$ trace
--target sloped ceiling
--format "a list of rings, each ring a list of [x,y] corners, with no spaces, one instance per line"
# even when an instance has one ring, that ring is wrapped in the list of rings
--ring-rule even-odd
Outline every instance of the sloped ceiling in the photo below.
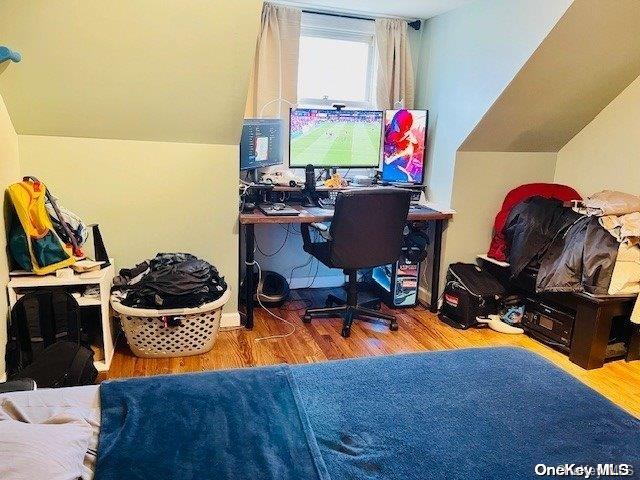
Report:
[[[640,0],[576,0],[460,147],[463,151],[520,151],[557,152],[640,74]]]
[[[0,42],[22,53],[23,60],[6,68],[0,77],[0,87],[17,132],[23,134],[221,144],[237,144],[239,137],[262,2],[258,0],[117,0],[105,2],[94,0],[1,0],[0,5]]]

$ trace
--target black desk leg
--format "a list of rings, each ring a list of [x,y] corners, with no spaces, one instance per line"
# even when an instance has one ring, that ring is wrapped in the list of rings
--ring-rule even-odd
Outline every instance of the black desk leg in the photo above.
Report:
[[[438,312],[439,287],[440,279],[441,257],[442,238],[443,232],[444,220],[435,220],[434,245],[433,263],[431,285],[431,296],[430,311],[434,313]]]
[[[254,257],[255,239],[254,224],[247,224],[245,227],[245,278],[244,276],[245,306],[246,312],[244,326],[248,329],[252,329],[254,325],[253,313],[254,305],[254,275]]]

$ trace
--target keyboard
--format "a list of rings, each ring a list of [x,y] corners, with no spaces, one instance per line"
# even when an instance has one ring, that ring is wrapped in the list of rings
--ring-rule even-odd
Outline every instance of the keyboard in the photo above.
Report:
[[[299,211],[291,207],[287,206],[283,204],[260,204],[258,207],[265,215],[270,216],[297,216],[301,213]]]
[[[410,211],[413,211],[426,210],[430,208],[424,205],[416,204],[412,203],[411,205],[410,203]]]
[[[319,205],[323,208],[327,209],[331,209],[335,208],[335,204],[337,196],[339,192],[338,190],[331,190],[327,193],[330,195],[326,198],[319,198],[318,201]]]

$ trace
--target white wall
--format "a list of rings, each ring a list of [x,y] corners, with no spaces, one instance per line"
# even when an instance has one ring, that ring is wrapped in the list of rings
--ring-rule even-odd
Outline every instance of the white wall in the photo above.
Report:
[[[4,194],[4,189],[10,184],[20,180],[20,173],[18,151],[18,139],[4,102],[0,95],[0,184],[3,192],[0,198],[0,207],[4,217],[5,213]],[[0,381],[4,381],[5,373],[5,350],[7,338],[6,328],[8,315],[8,302],[6,290],[8,279],[9,266],[6,245],[6,237],[4,225],[0,230],[0,345]]]
[[[2,42],[19,50],[23,57],[21,63],[0,78],[4,96],[18,134],[233,145],[238,143],[250,71],[260,19],[262,0],[176,0],[170,1],[144,0],[107,2],[67,0],[3,0],[0,4],[0,28]]]
[[[320,263],[313,257],[309,263],[310,255],[303,251],[302,240],[298,224],[289,226],[289,234],[287,235],[286,225],[262,225],[256,227],[256,242],[259,249],[255,253],[255,258],[263,270],[269,270],[277,272],[284,276],[291,284],[291,288],[314,288],[342,286],[345,278],[341,270],[337,269],[330,269]],[[286,246],[282,246],[286,238]]]
[[[456,209],[457,213],[445,231],[443,241],[443,279],[449,262],[471,261],[476,254],[484,252],[488,246],[493,220],[506,192],[521,183],[553,180],[555,155],[457,152],[463,142],[563,15],[573,0],[477,0],[460,8],[427,20],[422,38],[416,97],[417,107],[429,109],[428,156],[426,182],[428,198],[441,205]],[[421,287],[426,288],[430,282],[424,281]]]
[[[115,260],[117,268],[132,266],[163,251],[182,251],[192,253],[213,263],[225,276],[234,293],[225,310],[237,320],[238,251],[237,194],[238,150],[238,146],[75,138],[19,135],[22,174],[39,177],[59,199],[61,204],[80,215],[87,223],[99,223],[109,253]]]
[[[557,152],[591,121],[640,74],[640,36],[637,31],[640,20],[640,2],[636,0],[576,0],[570,7],[462,144],[460,151],[534,151]]]
[[[426,181],[430,198],[439,203],[449,205],[451,201],[456,151],[467,136],[571,4],[572,0],[478,0],[465,6],[428,20],[423,37],[421,69],[425,70],[420,74],[417,95],[418,107],[430,109],[429,150],[429,162]]]
[[[23,60],[0,77],[0,86],[19,137],[23,173],[41,177],[61,199],[64,205],[102,226],[107,246],[118,267],[129,266],[162,250],[191,252],[215,263],[235,290],[237,286],[238,147],[250,71],[260,19],[262,0],[187,0],[163,2],[152,0],[120,1],[108,9],[102,2],[8,0],[0,2],[0,28],[3,42],[20,50]],[[225,312],[239,320],[235,293]]]
[[[492,227],[495,216],[501,206],[505,196],[510,190],[525,183],[546,182],[553,182],[556,159],[556,153],[475,152],[458,152],[455,167],[455,180],[452,198],[452,206],[457,212],[447,231],[447,246],[444,258],[444,265],[457,261],[472,262],[477,254],[486,253],[492,236]]]
[[[589,124],[559,151],[555,177],[555,182],[568,184],[575,188],[584,196],[606,189],[619,190],[640,195],[640,77],[638,77]]]

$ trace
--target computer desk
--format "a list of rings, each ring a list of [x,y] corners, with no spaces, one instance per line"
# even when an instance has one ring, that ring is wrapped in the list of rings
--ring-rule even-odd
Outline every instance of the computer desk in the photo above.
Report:
[[[254,307],[254,264],[255,235],[254,226],[262,224],[299,224],[331,221],[333,214],[332,210],[315,207],[304,207],[294,204],[289,205],[299,210],[301,215],[295,216],[268,216],[256,209],[253,213],[240,213],[239,218],[240,227],[244,230],[245,244],[245,263],[246,267],[244,279],[244,297],[246,312],[245,318],[242,324],[249,329],[253,328],[254,322],[253,311]],[[438,211],[430,208],[423,207],[415,210],[410,210],[407,221],[433,221],[435,225],[433,269],[432,269],[430,310],[435,313],[437,310],[441,260],[441,250],[442,236],[445,222],[452,218],[453,214]]]

